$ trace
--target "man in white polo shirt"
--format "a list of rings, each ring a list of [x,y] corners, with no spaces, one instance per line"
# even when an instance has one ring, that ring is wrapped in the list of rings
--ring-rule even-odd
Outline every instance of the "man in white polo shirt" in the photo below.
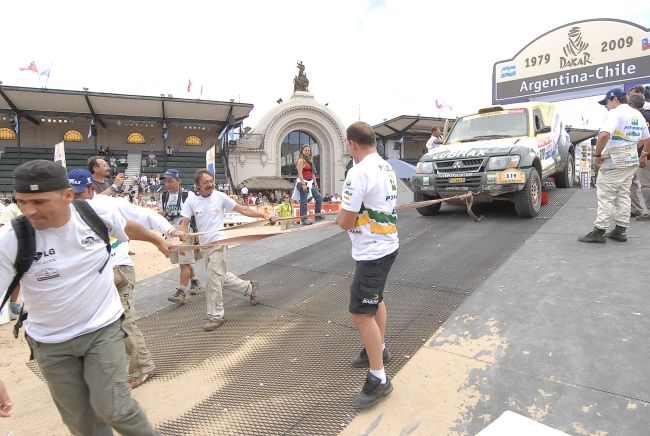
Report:
[[[581,242],[592,243],[605,243],[607,238],[622,242],[627,241],[627,227],[629,226],[631,201],[630,196],[631,183],[637,168],[646,166],[647,154],[641,153],[640,157],[636,149],[649,143],[650,133],[643,117],[639,111],[630,107],[627,103],[626,95],[622,88],[615,88],[610,90],[599,104],[604,105],[608,112],[598,135],[594,157],[599,168],[596,182],[598,206],[593,230],[577,240]],[[605,234],[611,217],[615,222],[615,229]]]
[[[223,229],[224,211],[231,210],[250,217],[261,218],[274,222],[271,214],[261,213],[254,209],[240,205],[227,195],[215,189],[214,176],[206,169],[198,169],[195,174],[195,185],[199,194],[188,198],[182,205],[181,214],[183,218],[180,228],[181,232],[187,232],[192,217],[195,218],[198,233],[209,232],[199,236],[199,244],[206,244],[226,238],[223,232],[217,231]],[[223,289],[249,296],[251,305],[258,305],[258,283],[243,280],[227,270],[227,265],[223,245],[217,245],[206,249],[204,254],[206,267],[207,281],[205,289],[208,321],[204,326],[205,331],[213,331],[224,322]]]
[[[35,159],[20,166],[14,170],[14,189],[17,202],[35,233],[35,251],[33,264],[19,282],[29,315],[26,326],[26,337],[63,421],[71,433],[79,435],[110,435],[113,429],[124,435],[158,435],[138,404],[131,396],[124,369],[126,358],[123,340],[126,335],[121,327],[122,306],[115,286],[107,248],[102,238],[86,223],[73,204],[74,191],[70,186],[65,169],[54,162]],[[16,271],[14,267],[19,244],[13,225],[5,225],[0,231],[0,290],[8,288]],[[94,212],[107,228],[110,236],[122,241],[142,230],[139,225],[124,220],[115,209],[92,205]]]

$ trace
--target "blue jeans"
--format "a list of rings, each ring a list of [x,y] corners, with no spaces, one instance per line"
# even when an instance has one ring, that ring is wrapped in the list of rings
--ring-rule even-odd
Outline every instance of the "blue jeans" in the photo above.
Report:
[[[310,188],[307,187],[303,189],[302,185],[298,180],[297,184],[297,188],[300,194],[300,215],[304,218],[301,218],[301,222],[305,222],[308,221],[306,217],[304,217],[307,213],[308,196],[308,192]],[[318,190],[312,186],[311,191],[315,201],[315,214],[321,214],[322,196]]]

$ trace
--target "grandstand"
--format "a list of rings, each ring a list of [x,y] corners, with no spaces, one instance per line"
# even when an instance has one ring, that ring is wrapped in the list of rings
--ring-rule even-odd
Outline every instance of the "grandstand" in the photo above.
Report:
[[[162,175],[165,171],[163,168],[171,168],[179,170],[182,176],[182,186],[187,189],[192,189],[194,175],[197,169],[206,168],[205,152],[175,152],[171,155],[166,155],[156,154],[157,162],[156,166],[141,166],[141,172],[148,176],[156,174]],[[219,154],[216,160],[215,179],[215,183],[220,184],[228,183],[223,160]],[[142,151],[140,160],[141,164],[147,161],[150,151]]]
[[[196,169],[205,167],[206,150],[227,138],[226,132],[239,126],[252,110],[252,104],[176,98],[162,94],[158,97],[79,91],[5,86],[0,81],[0,194],[13,192],[12,171],[21,162],[37,159],[54,160],[54,145],[65,140],[66,168],[85,167],[87,158],[96,154],[96,150],[109,147],[118,162],[118,171],[124,171],[126,187],[143,171],[147,175],[164,173],[167,168],[176,168],[182,171],[184,186],[191,187],[193,175]],[[218,155],[215,170],[217,183],[233,183],[224,164],[224,156]],[[155,167],[141,167],[142,157],[147,155],[154,149],[159,161]],[[165,156],[166,146],[176,149],[171,156]]]

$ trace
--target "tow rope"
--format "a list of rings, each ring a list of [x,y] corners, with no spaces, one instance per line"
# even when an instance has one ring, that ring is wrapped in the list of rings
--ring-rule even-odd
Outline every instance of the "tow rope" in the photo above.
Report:
[[[267,224],[267,220],[259,220],[253,222],[217,230],[213,230],[202,232],[187,233],[187,237],[193,237],[220,232],[224,232],[232,235],[223,239],[205,244],[199,244],[185,245],[181,244],[172,246],[169,250],[176,251],[191,250],[195,249],[208,248],[223,245],[237,245],[262,239],[279,234],[310,230],[336,225],[335,221],[324,221],[315,223],[309,226],[305,226],[284,230],[278,230],[267,227],[270,231],[253,233],[247,232],[243,232],[239,235],[234,235],[240,230],[255,227],[261,227]],[[482,220],[484,216],[478,216],[472,211],[474,192],[468,192],[460,195],[445,198],[410,202],[397,205],[394,210],[399,211],[430,206],[449,201],[464,200],[466,208],[468,214],[474,221],[478,222]],[[318,214],[309,214],[300,216],[284,218],[275,218],[273,222],[295,221],[301,219],[338,215],[338,211],[331,211]]]

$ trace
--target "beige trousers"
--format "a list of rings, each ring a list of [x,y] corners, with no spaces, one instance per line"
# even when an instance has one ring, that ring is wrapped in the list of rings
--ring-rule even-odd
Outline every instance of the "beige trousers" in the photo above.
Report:
[[[207,312],[208,319],[213,320],[221,319],[224,317],[223,294],[223,290],[225,290],[249,296],[252,291],[251,283],[241,279],[232,273],[227,271],[227,265],[224,246],[217,246],[206,250],[204,256],[207,275],[207,283],[205,288]]]
[[[595,227],[602,229],[608,229],[610,218],[614,218],[616,225],[628,227],[630,219],[630,188],[637,166],[625,168],[617,168],[599,171],[596,182],[598,206],[596,219],[594,223]]]
[[[113,270],[115,283],[119,293],[124,310],[124,319],[122,324],[122,328],[128,335],[125,339],[126,352],[129,358],[128,363],[128,367],[129,377],[136,377],[154,370],[155,368],[150,352],[147,348],[142,332],[136,324],[134,303],[133,296],[135,281],[135,275],[134,268],[130,266],[116,266]]]

